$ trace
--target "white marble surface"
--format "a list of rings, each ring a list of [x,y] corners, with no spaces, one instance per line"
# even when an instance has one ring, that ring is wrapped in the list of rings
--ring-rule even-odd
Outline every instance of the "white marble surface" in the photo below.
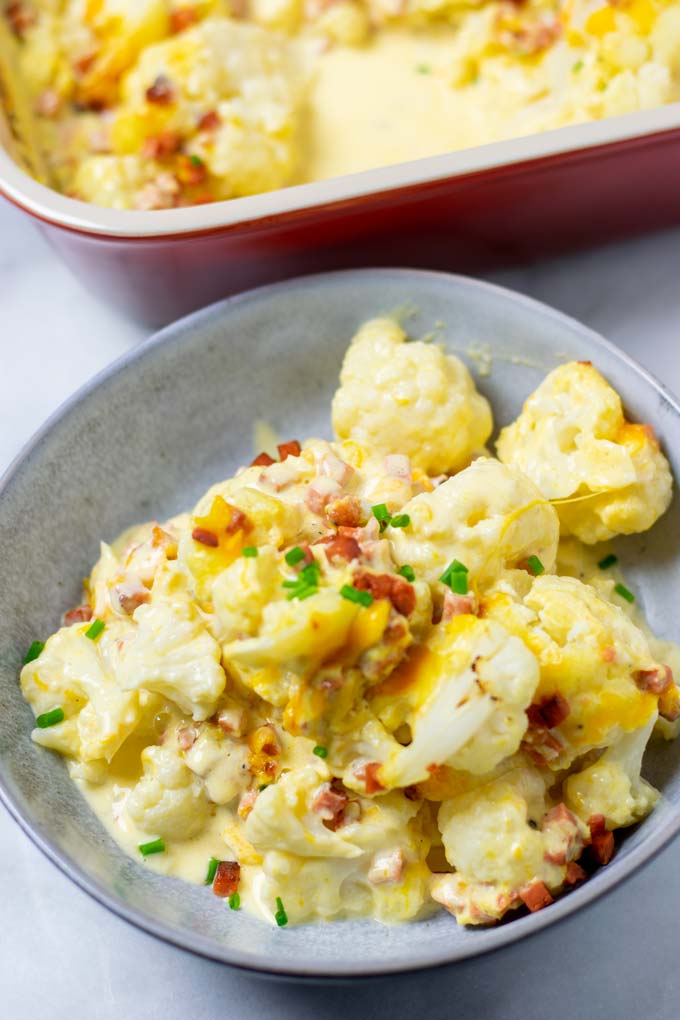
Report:
[[[680,844],[673,844],[650,866],[603,902],[540,937],[458,968],[347,987],[289,984],[254,977],[186,954],[143,934],[107,912],[70,883],[37,850],[0,807],[0,1016],[39,1020],[129,1020],[208,1020],[212,1018],[318,1020],[422,1017],[431,1020],[566,1020],[575,1016],[587,1020],[676,1020],[680,1012],[680,976],[676,961],[680,927]],[[20,214],[0,201],[0,473],[48,414],[82,382],[146,335],[143,330],[95,302],[68,273],[35,230]],[[680,393],[680,287],[678,283],[679,231],[495,275],[493,279],[541,298],[586,321],[639,359],[672,388]]]

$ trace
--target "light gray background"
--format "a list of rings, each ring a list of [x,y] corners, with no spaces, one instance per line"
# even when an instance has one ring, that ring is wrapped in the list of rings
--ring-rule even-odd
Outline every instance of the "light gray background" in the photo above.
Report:
[[[293,985],[256,978],[191,956],[150,938],[104,911],[47,862],[0,807],[0,1015],[45,1020],[79,1020],[87,1015],[98,1020],[252,1018],[367,1020],[374,1017],[473,1020],[612,1020],[675,1020],[680,1014],[680,978],[676,961],[680,929],[680,850],[676,842],[643,872],[603,902],[537,938],[457,968],[350,986]],[[9,206],[0,203],[0,472],[44,418],[83,381],[146,334],[89,298],[27,221]],[[679,231],[522,269],[493,274],[494,280],[538,297],[587,322],[639,359],[675,391],[680,393],[680,286],[678,273]]]

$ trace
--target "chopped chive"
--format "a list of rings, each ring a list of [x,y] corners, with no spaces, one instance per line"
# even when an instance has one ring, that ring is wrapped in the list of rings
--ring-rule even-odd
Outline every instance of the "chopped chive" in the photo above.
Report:
[[[450,588],[453,593],[463,595],[467,593],[468,589],[468,570],[466,566],[455,558],[438,579]]]
[[[203,165],[203,160],[198,156],[194,154],[190,158],[190,162],[195,166],[199,167]]]
[[[105,628],[105,622],[97,617],[92,623],[89,628],[85,631],[85,636],[93,641],[96,640]]]
[[[418,64],[415,69],[417,73],[424,75],[431,74],[431,67],[426,64]]]
[[[228,903],[231,910],[240,910],[240,894],[237,892],[230,895],[228,899]]]
[[[576,73],[583,69],[584,64],[583,60],[578,60],[572,67],[572,72]]]
[[[144,857],[165,851],[165,844],[163,839],[159,838],[139,845],[138,849]]]
[[[402,514],[392,517],[390,522],[390,526],[394,528],[405,528],[409,526],[411,522],[409,514]]]
[[[598,564],[599,569],[606,570],[611,567],[618,563],[618,557],[614,554],[608,554],[599,561]]]
[[[286,597],[289,601],[296,598],[301,601],[305,600],[310,597],[318,593],[318,587],[314,586],[300,586],[290,591]]]
[[[288,918],[283,903],[280,897],[276,897],[276,903],[277,909],[275,915],[274,914],[276,923],[280,928],[288,924]]]
[[[374,600],[373,596],[370,592],[361,590],[351,585],[343,585],[340,591],[341,596],[348,600],[366,607],[370,606]]]
[[[538,556],[532,555],[527,558],[527,565],[531,573],[535,576],[539,576],[545,572],[545,568]]]
[[[260,793],[267,789],[270,784],[265,783],[258,786],[258,792]]]
[[[65,717],[63,709],[60,706],[36,717],[36,724],[38,728],[45,729],[61,723]]]
[[[318,745],[313,748],[313,754],[322,759],[327,758],[328,754],[328,750],[325,746]]]
[[[415,572],[410,565],[403,565],[398,569],[398,574],[402,576],[411,583],[415,581]]]
[[[286,588],[291,589],[299,587],[300,582],[297,578],[296,580],[286,580],[282,582],[282,587]]]
[[[301,547],[297,546],[288,551],[285,555],[285,561],[290,566],[295,566],[305,558],[305,552]]]
[[[23,660],[24,664],[28,664],[38,658],[42,652],[45,646],[45,643],[37,640],[32,642]]]
[[[242,549],[242,555],[247,558],[256,558],[258,555],[258,548],[255,546],[247,546]]]
[[[305,566],[300,572],[300,577],[308,583],[318,583],[321,568],[316,560],[315,560]]]
[[[380,532],[382,533],[390,523],[392,518],[385,503],[372,506],[372,512],[374,516],[378,521],[380,526]]]
[[[215,858],[211,856],[208,866],[206,876],[204,880],[204,885],[212,885],[220,862]]]
[[[614,589],[617,594],[628,602],[631,603],[635,602],[635,597],[633,593],[621,583],[617,583]]]

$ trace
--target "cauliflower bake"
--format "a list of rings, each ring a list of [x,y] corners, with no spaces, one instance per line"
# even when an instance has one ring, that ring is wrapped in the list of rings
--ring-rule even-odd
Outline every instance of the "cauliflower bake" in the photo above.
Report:
[[[347,351],[333,407],[334,440],[285,441],[210,489],[188,514],[136,527],[102,550],[87,582],[82,603],[67,612],[57,633],[30,648],[21,675],[21,687],[36,716],[35,742],[66,757],[73,779],[117,841],[142,864],[196,883],[204,882],[234,910],[244,908],[277,924],[367,916],[389,923],[419,918],[441,905],[464,925],[488,924],[519,908],[540,909],[608,863],[616,849],[615,832],[645,818],[659,795],[639,774],[646,745],[658,720],[669,737],[680,714],[680,699],[665,646],[650,634],[616,566],[616,556],[593,543],[649,528],[669,505],[670,469],[650,426],[626,421],[618,395],[590,364],[565,363],[546,378],[498,440],[498,460],[488,453],[492,411],[461,360],[432,343],[414,340],[391,318],[363,325]]]
[[[36,135],[49,169],[49,182],[68,195],[117,209],[164,209],[242,196],[670,103],[680,99],[680,0],[411,0],[17,0],[0,5],[0,53],[23,84],[35,116]]]

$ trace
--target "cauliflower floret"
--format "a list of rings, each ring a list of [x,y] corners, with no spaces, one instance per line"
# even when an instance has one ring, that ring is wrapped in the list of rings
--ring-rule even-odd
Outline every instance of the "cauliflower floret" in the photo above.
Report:
[[[496,579],[508,569],[519,566],[530,555],[537,555],[547,572],[554,568],[559,532],[558,515],[529,480],[518,471],[489,458],[479,458],[466,469],[431,492],[420,493],[402,508],[411,519],[407,528],[389,530],[395,561],[411,566],[419,577],[434,585],[455,557],[467,567],[471,584],[479,591]]]
[[[629,826],[639,821],[649,813],[658,799],[660,793],[640,776],[644,752],[656,718],[654,715],[647,724],[639,729],[626,734],[606,750],[596,763],[568,778],[565,784],[566,799],[570,807],[586,822],[593,815],[604,815],[607,829]]]
[[[22,668],[21,685],[24,696],[37,715],[59,708],[63,710],[65,718],[61,723],[44,729],[37,728],[32,735],[35,742],[83,762],[105,759],[109,761],[141,721],[140,694],[121,689],[117,681],[119,669],[119,641],[127,639],[132,631],[131,625],[118,621],[107,626],[95,642],[84,635],[90,624],[75,625],[63,628],[49,638],[40,656]]]
[[[144,773],[127,798],[126,810],[131,820],[145,832],[153,835],[176,840],[188,839],[198,834],[206,824],[209,814],[209,804],[204,785],[184,763],[176,749],[168,746],[148,746],[142,753]]]
[[[341,385],[333,398],[332,417],[334,430],[340,439],[352,439],[382,454],[398,452],[409,456],[415,466],[432,475],[459,470],[483,447],[493,429],[489,403],[479,394],[465,365],[455,356],[446,354],[438,345],[421,342],[407,342],[407,335],[395,320],[375,319],[362,326],[346,353],[340,377]]]
[[[196,720],[204,720],[213,713],[227,681],[220,663],[221,654],[219,645],[209,632],[203,617],[191,600],[185,576],[175,566],[169,565],[160,571],[153,588],[151,602],[138,608],[133,616],[138,627],[123,647],[118,677],[123,690],[143,689],[165,695]]]
[[[610,539],[617,534],[628,534],[647,530],[666,510],[671,500],[672,480],[669,467],[650,426],[632,424],[625,419],[619,396],[590,363],[573,362],[555,368],[527,400],[518,419],[501,431],[496,448],[500,460],[524,472],[547,499],[572,501],[556,503],[563,534],[572,533],[585,542],[592,543]]]
[[[606,601],[591,587],[574,578],[544,575],[535,579],[523,601],[505,592],[495,592],[482,602],[485,617],[497,620],[509,631],[519,636],[534,653],[540,663],[541,677],[534,699],[538,705],[557,696],[566,699],[568,715],[551,730],[552,738],[547,761],[551,768],[565,768],[578,755],[616,742],[623,734],[644,727],[657,712],[657,695],[640,688],[635,681],[636,673],[658,669],[644,634],[620,608]]]
[[[502,760],[517,751],[527,725],[525,710],[531,701],[539,679],[537,660],[523,642],[492,622],[468,614],[456,617],[447,624],[440,624],[428,642],[415,648],[412,653],[374,693],[372,708],[391,730],[406,723],[410,727],[411,743],[394,751],[380,769],[378,780],[384,787],[405,786],[424,781],[436,766],[444,765],[480,775],[489,772]]]
[[[263,612],[267,604],[279,596],[281,591],[281,576],[278,566],[276,550],[271,546],[264,546],[259,548],[257,557],[240,557],[218,576],[212,590],[212,599],[215,618],[215,634],[223,643],[255,636],[260,626]]]
[[[204,725],[192,745],[184,754],[184,761],[192,772],[203,779],[208,797],[215,804],[228,804],[245,791],[251,781],[251,774],[249,766],[249,750],[247,744],[231,738],[217,726]]]

